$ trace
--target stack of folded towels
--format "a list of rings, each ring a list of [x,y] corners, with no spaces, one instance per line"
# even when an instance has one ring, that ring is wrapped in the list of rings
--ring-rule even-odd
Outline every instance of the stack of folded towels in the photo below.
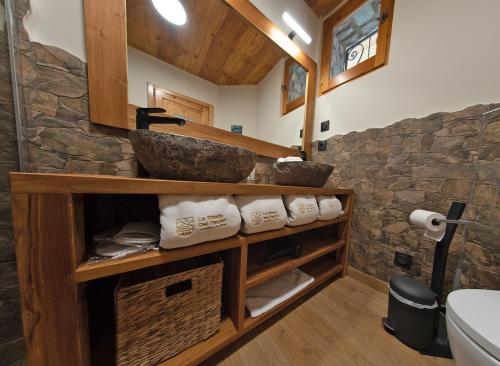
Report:
[[[160,247],[168,249],[184,247],[204,242],[226,238],[234,235],[239,231],[245,234],[250,234],[279,229],[285,226],[297,226],[311,223],[317,220],[331,220],[342,214],[342,204],[335,196],[293,195],[260,196],[256,195],[216,196],[181,195],[160,195],[159,200],[161,231]]]

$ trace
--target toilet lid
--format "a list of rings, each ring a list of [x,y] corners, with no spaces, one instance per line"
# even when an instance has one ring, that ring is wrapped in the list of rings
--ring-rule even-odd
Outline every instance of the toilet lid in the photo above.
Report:
[[[447,314],[468,336],[489,353],[498,360],[500,360],[500,291],[469,289],[455,291],[449,294],[447,300]]]

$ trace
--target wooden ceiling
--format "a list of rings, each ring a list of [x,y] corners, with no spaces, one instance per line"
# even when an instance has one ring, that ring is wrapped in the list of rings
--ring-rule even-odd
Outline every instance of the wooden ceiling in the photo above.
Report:
[[[327,15],[334,9],[340,5],[344,0],[304,0],[314,12],[318,17],[323,17]]]
[[[163,19],[153,7],[151,0],[127,0],[127,30],[128,44],[133,47],[193,74],[219,85],[255,85],[262,80],[285,53],[269,39],[243,19],[232,9],[221,0],[181,0],[187,12],[187,23],[182,26],[176,26]]]

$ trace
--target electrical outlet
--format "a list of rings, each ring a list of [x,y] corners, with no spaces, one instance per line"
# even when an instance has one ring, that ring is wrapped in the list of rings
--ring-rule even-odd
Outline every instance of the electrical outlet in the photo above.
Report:
[[[327,144],[326,140],[321,140],[323,141],[318,141],[318,151],[326,151],[326,148]]]
[[[303,129],[300,129],[299,136],[301,139],[303,136]]]
[[[399,267],[409,270],[411,269],[412,263],[412,256],[399,252],[395,252],[394,260],[394,264]]]
[[[329,120],[321,122],[320,129],[321,132],[324,132],[329,130],[330,126],[330,121]]]

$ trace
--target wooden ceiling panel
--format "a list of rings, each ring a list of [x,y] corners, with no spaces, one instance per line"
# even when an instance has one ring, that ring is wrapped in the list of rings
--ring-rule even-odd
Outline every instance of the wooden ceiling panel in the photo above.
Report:
[[[285,54],[281,49],[259,31],[244,20],[221,0],[182,0],[187,13],[188,21],[184,26],[176,26],[163,19],[155,10],[150,0],[127,0],[127,36],[129,45],[186,71],[219,85],[255,85],[261,81]]]
[[[327,15],[334,9],[340,5],[344,0],[304,0],[314,12],[318,17],[323,17]]]

